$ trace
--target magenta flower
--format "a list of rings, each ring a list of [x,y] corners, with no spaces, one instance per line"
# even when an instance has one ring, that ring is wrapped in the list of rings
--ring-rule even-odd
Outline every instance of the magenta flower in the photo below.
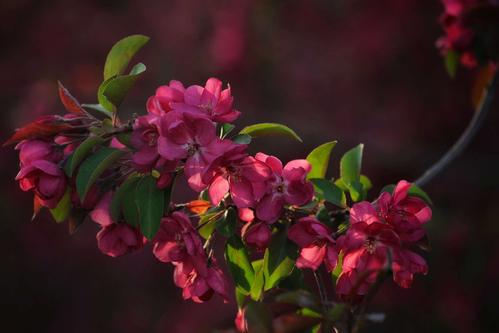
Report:
[[[206,257],[199,234],[197,232],[192,225],[188,216],[181,212],[173,212],[171,216],[163,218],[161,222],[160,228],[153,241],[153,253],[157,259],[163,262],[171,262],[176,263],[188,261],[195,263],[201,262],[205,265],[206,261]]]
[[[277,220],[282,213],[284,205],[303,205],[312,200],[314,192],[313,185],[305,179],[311,168],[310,162],[303,160],[294,160],[289,162],[283,167],[282,162],[276,157],[267,155],[263,153],[257,153],[256,159],[265,163],[269,166],[272,171],[272,175],[267,182],[266,193],[256,207],[256,216],[263,221],[273,222]]]
[[[320,265],[324,262],[328,271],[332,271],[337,263],[337,252],[334,239],[331,237],[332,233],[330,229],[319,221],[314,217],[305,217],[298,220],[299,221],[288,229],[288,238],[297,244],[300,248],[300,255],[296,262],[296,266],[301,269],[309,268],[316,271]]]
[[[165,85],[158,87],[154,96],[149,97],[147,104],[147,111],[151,114],[160,115],[168,112],[172,110],[172,103],[180,103],[184,102],[184,95],[185,89],[183,85],[180,81],[172,80],[169,85]]]
[[[241,145],[226,141],[223,147],[223,152],[209,164],[204,173],[202,180],[204,184],[209,184],[208,192],[213,205],[218,205],[224,198],[229,193],[235,205],[239,208],[244,208],[253,207],[256,203],[263,195],[265,191],[265,183],[270,175],[270,170],[263,162],[259,161],[245,153],[246,145]]]
[[[379,211],[380,216],[388,223],[393,226],[402,241],[414,242],[419,240],[426,234],[422,226],[431,219],[432,213],[431,209],[422,199],[407,195],[412,183],[402,180],[397,185],[392,194],[385,192],[382,193],[375,203]]]
[[[112,257],[117,257],[142,248],[145,242],[143,236],[138,230],[127,224],[123,223],[114,223],[103,227],[98,233],[97,236],[98,247],[103,253]]]
[[[191,299],[197,303],[201,303],[210,299],[214,293],[216,293],[223,297],[224,302],[228,302],[228,294],[229,286],[226,278],[220,268],[218,268],[213,259],[211,265],[203,271],[196,270],[189,262],[184,262],[177,264],[174,273],[174,278],[175,284],[183,289],[183,299]]]
[[[96,236],[98,244],[98,247],[103,253],[112,257],[117,257],[142,248],[146,241],[146,240],[139,230],[123,222],[117,223],[113,220],[110,214],[110,208],[113,192],[107,192],[102,197],[93,210],[89,215],[91,219],[102,227]]]
[[[214,77],[207,80],[204,88],[198,85],[189,86],[185,91],[184,102],[182,103],[172,103],[173,109],[178,110],[192,112],[199,112],[207,116],[215,122],[230,123],[234,121],[239,117],[240,112],[232,108],[233,102],[230,86],[226,89],[222,90],[222,82]]]
[[[184,172],[188,179],[190,187],[196,191],[202,191],[206,186],[201,180],[201,173],[213,159],[221,153],[224,145],[223,141],[217,137],[215,125],[208,119],[198,114],[186,112],[173,111],[168,113],[161,118],[160,135],[158,141],[158,150],[160,155],[165,159],[169,161],[176,161],[185,160]]]
[[[398,250],[400,246],[400,240],[391,226],[381,221],[378,216],[377,212],[369,202],[361,202],[353,205],[350,211],[350,227],[347,234],[338,239],[338,243],[339,247],[343,253],[342,273],[339,278],[338,283],[340,287],[338,293],[343,294],[350,294],[350,292],[363,293],[364,288],[357,288],[357,290],[347,290],[347,285],[352,285],[351,280],[353,276],[360,276],[363,280],[355,281],[354,285],[359,285],[363,283],[371,284],[375,282],[378,272],[386,266],[388,261],[389,251]],[[363,274],[358,275],[359,271]]]
[[[247,222],[241,230],[241,235],[247,245],[254,247],[260,250],[266,249],[270,242],[272,233],[269,225],[265,222]]]
[[[394,280],[400,287],[407,288],[411,286],[413,279],[414,274],[422,274],[426,275],[428,271],[428,267],[425,260],[417,254],[409,250],[403,249],[398,251],[394,251],[392,267]]]
[[[133,131],[130,140],[131,145],[137,150],[132,156],[132,160],[136,169],[142,172],[149,172],[154,169],[160,158],[158,150],[159,125],[160,121],[160,117],[150,113],[149,115],[138,117],[133,126]]]
[[[24,191],[28,191],[32,190],[39,199],[42,205],[51,208],[55,208],[60,200],[66,192],[67,181],[64,173],[57,164],[62,156],[61,152],[57,150],[49,143],[38,140],[28,140],[20,143],[16,148],[20,150],[20,160],[21,168],[15,179],[19,181],[20,188]]]

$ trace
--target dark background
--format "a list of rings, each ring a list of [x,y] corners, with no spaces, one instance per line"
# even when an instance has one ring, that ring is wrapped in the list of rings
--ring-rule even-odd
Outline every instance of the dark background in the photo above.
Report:
[[[334,152],[332,177],[337,175],[340,154],[360,142],[366,144],[364,171],[373,181],[372,199],[383,186],[401,179],[414,180],[452,144],[472,116],[471,95],[475,73],[460,69],[456,80],[449,79],[434,43],[442,32],[437,22],[443,6],[437,1],[405,0],[198,1],[192,0],[170,1],[55,1],[2,0],[0,6],[0,117],[1,141],[5,140],[15,128],[41,114],[64,112],[57,99],[56,80],[60,79],[82,102],[94,103],[106,53],[115,41],[129,34],[142,33],[152,38],[137,58],[149,67],[123,105],[123,113],[145,113],[145,102],[157,86],[175,78],[187,84],[202,83],[211,75],[231,84],[237,108],[244,112],[237,126],[266,121],[284,122],[301,134],[305,144],[297,144],[286,139],[256,139],[253,152],[261,149],[286,159],[303,158],[316,145],[332,139],[340,140]],[[0,150],[0,254],[0,311],[2,330],[13,332],[205,332],[231,326],[236,308],[217,299],[202,305],[181,301],[181,291],[172,284],[172,268],[155,260],[148,249],[116,260],[101,254],[95,245],[96,224],[86,223],[76,235],[69,237],[66,225],[57,225],[45,216],[31,224],[32,195],[19,190],[14,180],[17,170],[17,155],[10,147]],[[498,137],[499,105],[497,101],[486,123],[469,149],[448,169],[425,188],[435,202],[434,219],[427,226],[433,249],[427,256],[431,273],[417,277],[412,290],[402,290],[387,282],[370,309],[387,313],[385,324],[369,326],[368,332],[497,332],[499,264],[498,177],[499,158]]]

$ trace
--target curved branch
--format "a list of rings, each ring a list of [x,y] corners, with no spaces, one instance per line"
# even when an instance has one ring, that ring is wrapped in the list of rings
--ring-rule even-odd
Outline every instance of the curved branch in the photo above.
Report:
[[[460,154],[461,154],[470,143],[482,125],[492,105],[493,98],[496,90],[499,79],[499,73],[496,69],[492,79],[484,90],[474,115],[469,124],[459,138],[447,152],[435,163],[422,174],[414,183],[419,186],[423,186],[426,184],[446,167]]]

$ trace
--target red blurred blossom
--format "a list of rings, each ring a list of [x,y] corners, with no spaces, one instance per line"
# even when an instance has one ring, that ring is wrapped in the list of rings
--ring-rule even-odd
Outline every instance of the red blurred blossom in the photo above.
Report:
[[[266,164],[272,171],[272,175],[267,182],[266,193],[256,207],[256,216],[262,220],[272,222],[276,221],[282,213],[284,205],[303,205],[312,200],[314,192],[313,185],[305,179],[311,168],[310,162],[303,160],[294,160],[289,162],[283,167],[282,163],[278,158],[262,153],[257,153],[256,159]]]
[[[243,208],[254,207],[255,203],[265,194],[266,181],[270,175],[270,170],[266,164],[250,156],[245,153],[246,145],[241,145],[230,142],[227,142],[222,153],[209,164],[203,174],[202,182],[209,185],[208,191],[212,205],[218,205],[225,196],[229,193],[235,205],[239,208]]]
[[[305,217],[298,220],[299,221],[288,229],[288,237],[300,247],[300,255],[296,262],[296,266],[301,269],[308,268],[316,271],[323,262],[324,262],[328,271],[332,271],[337,263],[337,252],[334,239],[332,237],[332,232],[329,228],[314,217]]]
[[[412,184],[402,179],[394,189],[393,194],[386,192],[382,193],[375,203],[379,211],[379,215],[388,223],[393,226],[396,232],[402,241],[413,242],[420,240],[425,234],[422,225],[428,222],[432,216],[431,208],[420,198],[407,195]]]
[[[204,87],[197,85],[190,86],[185,90],[184,101],[183,103],[172,103],[173,109],[185,112],[197,112],[205,115],[215,122],[230,123],[236,120],[241,113],[233,108],[233,98],[231,94],[230,86],[222,91],[222,82],[215,78],[209,78]]]
[[[490,0],[442,0],[445,8],[445,11],[440,20],[446,35],[437,41],[437,46],[445,55],[449,52],[454,51],[458,53],[461,64],[470,68],[476,67],[480,63],[491,61],[497,61],[499,50],[498,38],[499,26],[499,2]]]

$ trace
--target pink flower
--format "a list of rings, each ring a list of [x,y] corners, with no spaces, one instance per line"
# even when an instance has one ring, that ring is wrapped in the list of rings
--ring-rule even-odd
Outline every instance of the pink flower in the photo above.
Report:
[[[297,260],[296,265],[299,269],[309,268],[316,271],[323,261],[324,262],[328,271],[332,271],[336,265],[337,261],[337,252],[334,239],[331,236],[332,232],[328,227],[313,217],[305,217],[298,220],[299,221],[288,229],[288,238],[294,242],[301,248],[300,255]]]
[[[113,193],[111,190],[102,196],[100,200],[95,206],[95,208],[91,211],[89,215],[91,219],[102,227],[105,227],[116,223],[111,216],[110,209]]]
[[[212,266],[206,268],[205,272],[194,269],[192,265],[188,262],[184,262],[177,264],[174,273],[174,280],[177,286],[183,288],[183,299],[191,299],[197,303],[201,303],[210,299],[215,292],[224,298],[224,302],[228,302],[228,291],[229,285],[222,271],[215,264],[212,259]]]
[[[197,263],[201,262],[204,265],[206,261],[206,257],[199,234],[197,232],[192,225],[188,216],[181,212],[173,212],[171,216],[163,218],[161,222],[160,228],[153,242],[153,253],[157,259],[163,262],[172,262],[177,263],[191,260],[190,263]]]
[[[412,283],[414,274],[418,274],[417,273],[426,275],[428,271],[428,267],[425,261],[422,257],[415,253],[409,250],[403,249],[394,252],[392,267],[394,277],[394,281],[400,286],[404,288],[409,288]]]
[[[241,231],[241,235],[247,245],[255,247],[261,250],[267,248],[270,242],[272,233],[270,228],[268,224],[264,222],[247,222],[243,227]]]
[[[399,238],[391,226],[381,221],[378,217],[377,212],[371,204],[367,202],[361,202],[353,205],[350,211],[350,227],[345,235],[338,239],[338,243],[339,247],[344,254],[342,268],[342,273],[338,281],[340,285],[338,293],[343,294],[349,294],[353,291],[360,295],[365,288],[357,288],[357,290],[348,290],[347,286],[355,285],[359,286],[364,283],[371,284],[375,282],[378,272],[386,266],[388,262],[389,251],[397,250],[400,246],[400,242]],[[364,280],[352,281],[352,278],[360,277]],[[346,276],[342,278],[345,273]]]
[[[417,197],[408,196],[408,192],[412,184],[402,180],[397,185],[392,194],[385,192],[382,193],[375,203],[380,212],[380,216],[388,223],[392,225],[402,241],[413,242],[420,240],[425,234],[422,225],[431,219],[432,212],[429,206],[421,199]]]
[[[224,151],[208,165],[203,175],[202,182],[209,185],[208,191],[212,204],[216,206],[220,203],[225,196],[229,193],[235,205],[239,208],[244,208],[253,207],[262,196],[265,190],[265,182],[270,175],[270,170],[263,162],[259,161],[245,153],[246,145],[235,144],[230,142],[223,147]]]
[[[133,126],[133,131],[130,140],[131,145],[137,150],[132,156],[132,160],[136,169],[142,172],[150,172],[156,165],[160,157],[157,146],[158,144],[160,117],[153,114],[142,116],[137,118]]]
[[[282,163],[278,158],[261,153],[257,153],[256,159],[265,163],[269,166],[272,171],[272,175],[268,181],[265,195],[258,204],[256,208],[256,216],[262,220],[272,222],[276,221],[280,216],[285,205],[303,205],[312,200],[314,192],[313,185],[305,179],[311,168],[310,162],[303,160],[294,160],[287,163],[283,168]]]
[[[98,244],[98,248],[104,253],[112,257],[117,257],[142,248],[146,241],[146,240],[139,230],[123,222],[117,223],[113,220],[110,214],[110,207],[113,194],[112,192],[107,192],[102,197],[93,210],[89,215],[91,219],[102,227],[96,236]]]
[[[16,177],[19,182],[20,188],[24,191],[28,191],[32,190],[38,197],[41,201],[42,205],[51,208],[55,208],[60,200],[64,195],[66,191],[67,181],[64,173],[55,163],[45,160],[35,160],[22,167]]]
[[[44,141],[34,139],[36,140],[27,140],[23,141],[16,146],[16,149],[20,150],[19,155],[20,162],[22,166],[27,165],[34,161],[40,160],[44,160],[52,162],[57,163],[62,160],[63,155],[61,150],[57,148],[55,144]]]
[[[197,85],[192,85],[185,90],[184,101],[183,103],[173,103],[173,109],[178,110],[192,112],[198,112],[207,116],[215,122],[230,123],[239,118],[240,112],[232,108],[233,100],[230,88],[222,90],[222,82],[215,78],[209,78],[204,87]]]
[[[117,257],[142,248],[144,244],[144,238],[138,230],[125,223],[113,223],[102,228],[97,235],[98,248],[104,253],[112,257]]]
[[[184,171],[188,179],[190,187],[196,191],[200,191],[207,186],[201,181],[201,173],[214,158],[219,155],[223,148],[224,142],[217,137],[215,125],[208,119],[198,114],[187,112],[172,111],[161,117],[160,134],[158,141],[158,150],[160,155],[165,159],[169,161],[176,161],[185,160]]]
[[[169,84],[158,87],[154,96],[149,97],[147,104],[147,111],[152,114],[159,115],[166,113],[172,110],[172,103],[180,103],[184,102],[184,95],[185,89],[182,83],[173,79]]]

